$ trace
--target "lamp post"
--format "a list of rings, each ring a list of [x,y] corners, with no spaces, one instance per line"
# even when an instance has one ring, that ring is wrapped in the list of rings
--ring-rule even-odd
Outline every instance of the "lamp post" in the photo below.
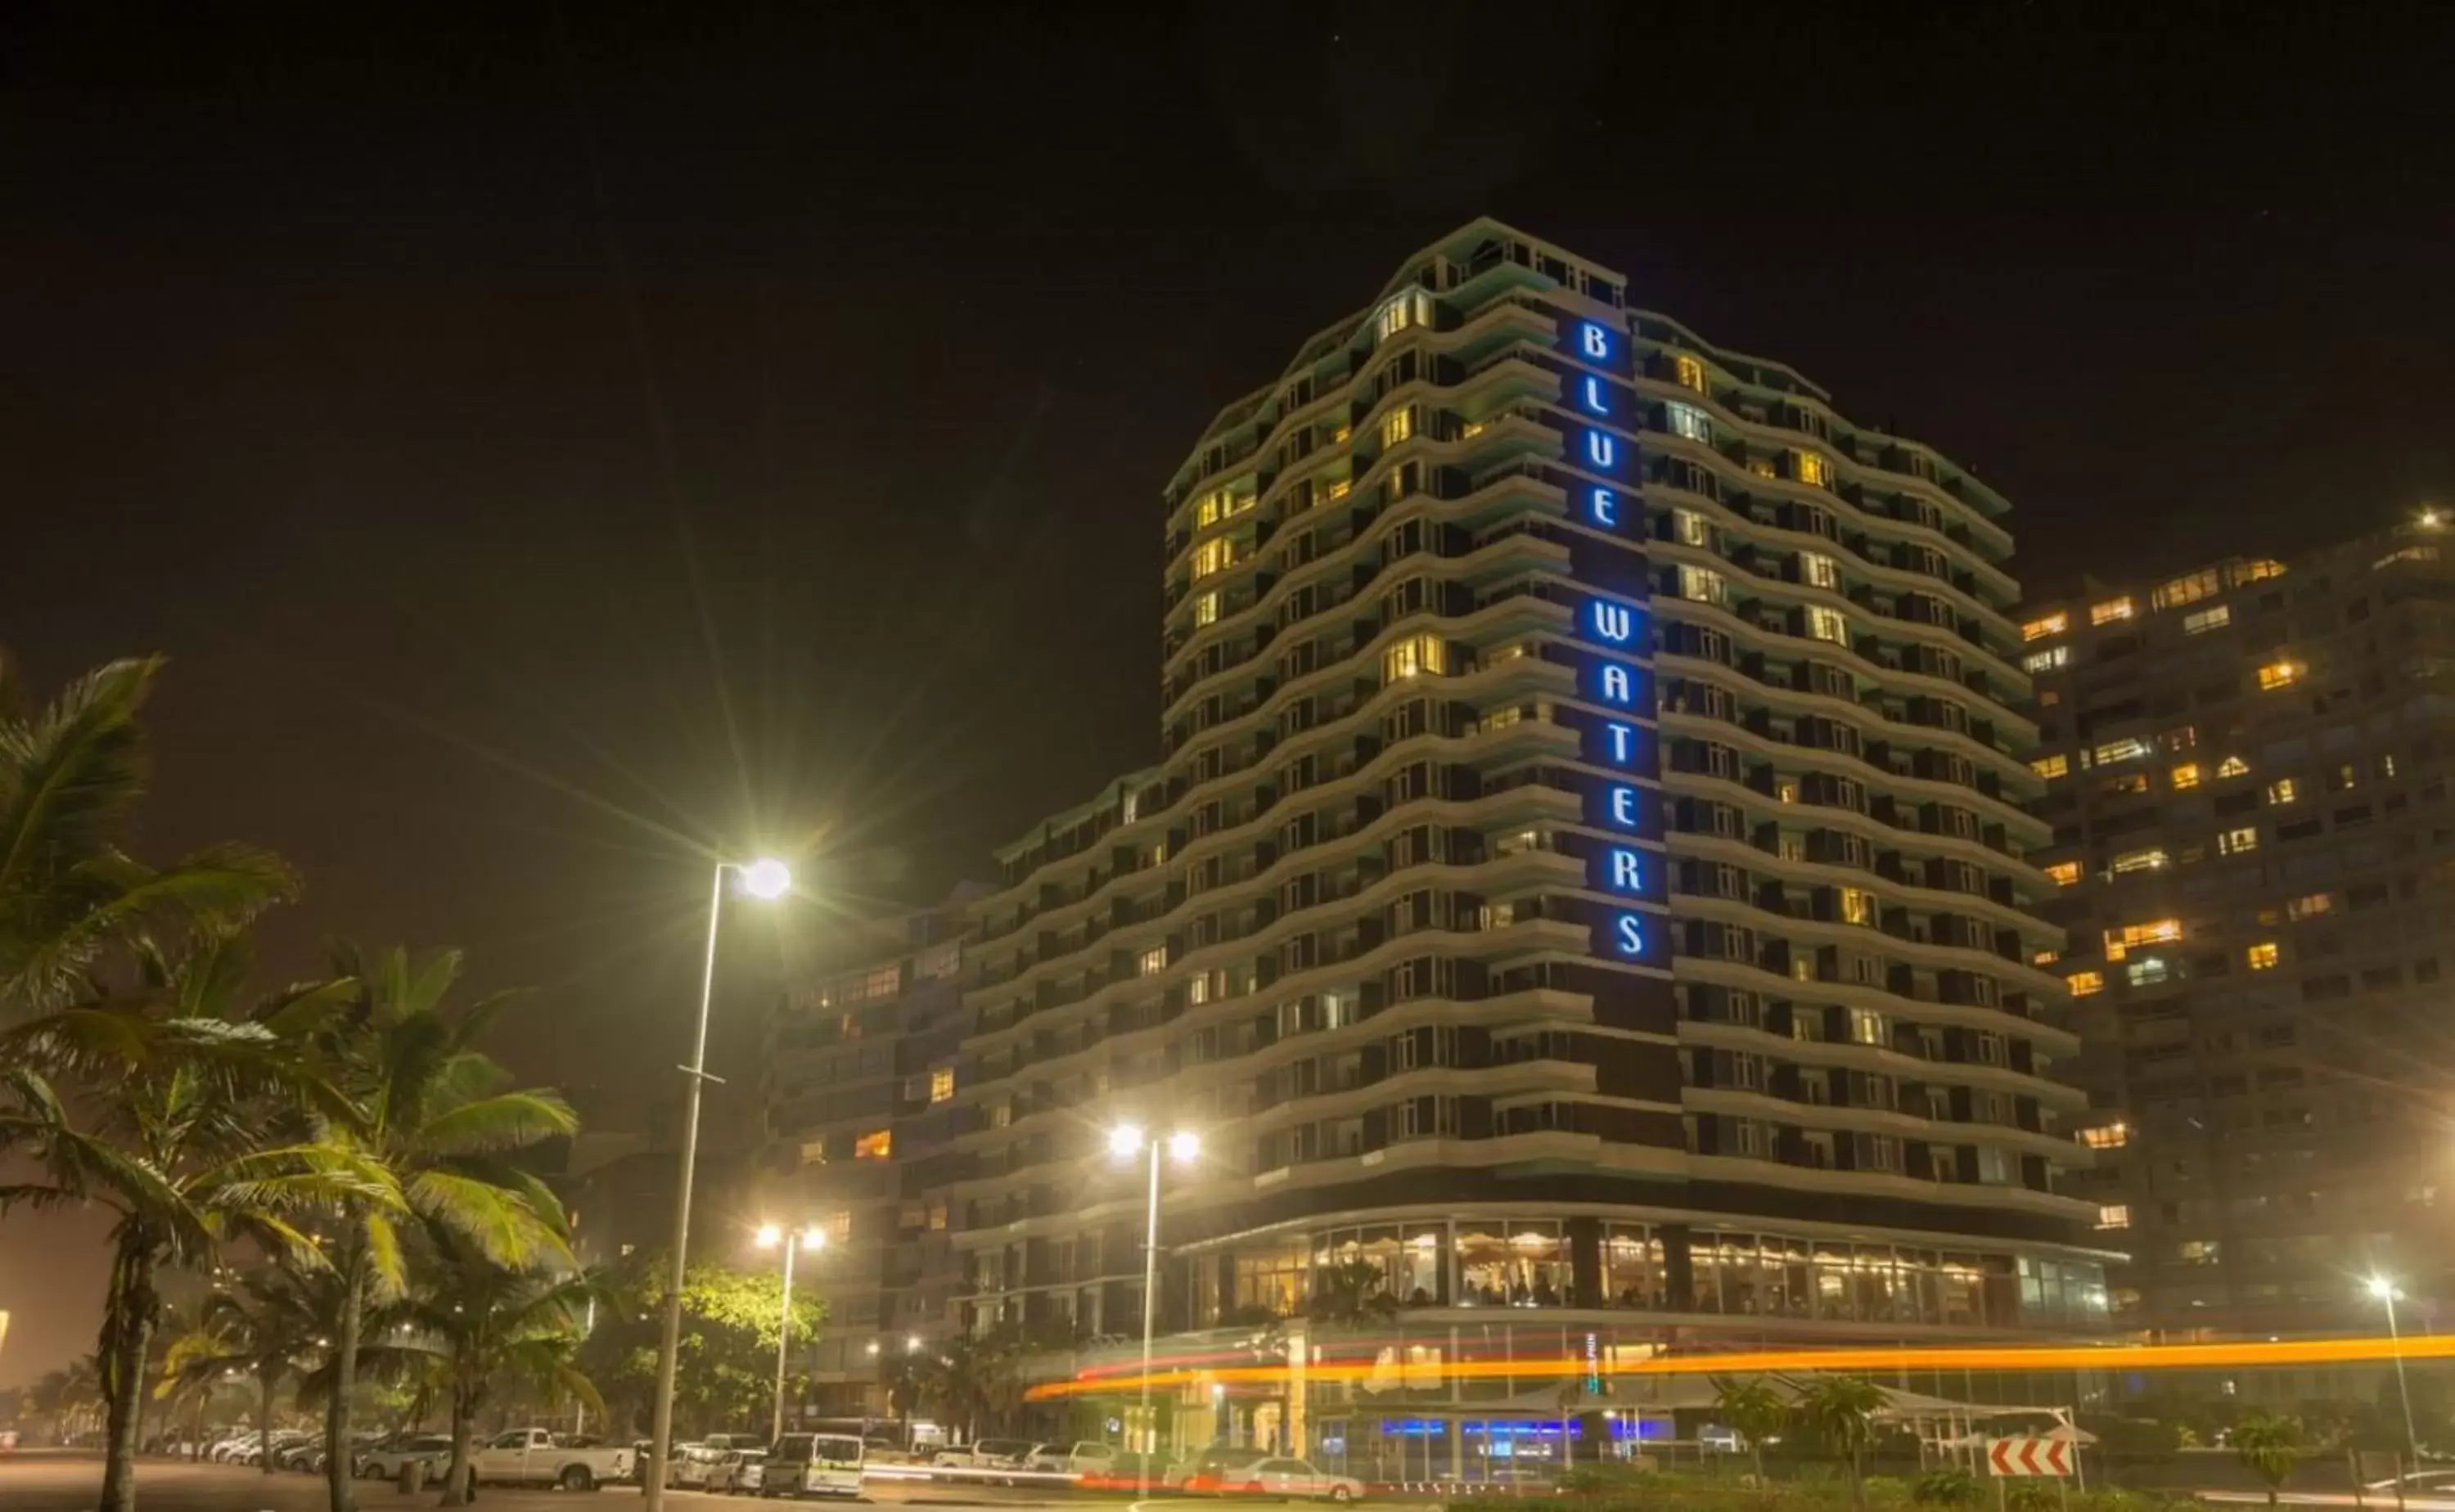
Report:
[[[2414,1428],[2404,1361],[2402,1351],[2395,1304],[2404,1296],[2389,1278],[2373,1275],[2368,1283],[2369,1293],[2384,1304],[2394,1359],[2402,1411],[2406,1431],[2409,1463],[2419,1464],[2418,1441]]]
[[[700,1119],[706,1046],[720,919],[727,872],[738,875],[742,889],[753,897],[769,901],[783,896],[793,886],[789,869],[780,860],[762,858],[747,864],[720,860],[713,870],[705,955],[692,1060],[683,1068],[687,1079],[683,1144],[680,1156],[668,1294],[662,1325],[649,1461],[642,1476],[645,1512],[660,1512],[670,1452],[673,1404],[679,1352],[690,1207]]]
[[[1144,1444],[1137,1456],[1139,1494],[1147,1498],[1149,1487],[1149,1461],[1157,1437],[1151,1413],[1150,1393],[1156,1294],[1156,1267],[1162,1140],[1147,1137],[1140,1126],[1126,1123],[1110,1130],[1107,1140],[1110,1156],[1127,1160],[1148,1150],[1148,1174],[1142,1361],[1140,1405]],[[1201,1153],[1199,1137],[1187,1131],[1176,1131],[1165,1139],[1167,1152],[1181,1162],[1190,1162]]]
[[[797,1250],[823,1250],[827,1236],[814,1224],[797,1233],[786,1234],[774,1224],[763,1225],[756,1234],[756,1241],[762,1250],[783,1245],[782,1281],[774,1408],[771,1431],[771,1444],[781,1441],[783,1431],[783,1408],[795,1255]]]

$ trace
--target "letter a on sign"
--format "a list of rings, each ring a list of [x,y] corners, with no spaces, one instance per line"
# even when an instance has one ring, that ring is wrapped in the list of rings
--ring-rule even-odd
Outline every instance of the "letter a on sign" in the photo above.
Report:
[[[1604,327],[1594,322],[1584,322],[1580,328],[1583,354],[1597,361],[1607,360],[1610,354],[1609,336]]]

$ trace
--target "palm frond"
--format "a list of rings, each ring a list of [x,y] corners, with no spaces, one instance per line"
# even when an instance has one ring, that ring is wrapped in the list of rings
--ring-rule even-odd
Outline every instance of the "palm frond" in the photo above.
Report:
[[[571,1134],[578,1128],[577,1116],[558,1095],[543,1092],[515,1092],[500,1094],[440,1112],[409,1134],[413,1147],[432,1157],[490,1154],[524,1148],[551,1138]]]
[[[523,1267],[549,1260],[570,1263],[567,1245],[521,1196],[486,1180],[440,1169],[417,1172],[406,1185],[410,1205],[423,1217],[463,1238],[484,1258],[504,1267]]]

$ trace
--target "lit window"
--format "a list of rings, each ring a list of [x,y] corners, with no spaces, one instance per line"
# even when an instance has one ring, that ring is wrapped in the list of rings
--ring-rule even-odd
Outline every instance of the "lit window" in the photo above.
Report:
[[[1848,632],[1846,620],[1838,612],[1820,607],[1810,606],[1805,612],[1805,630],[1810,638],[1844,645],[1848,645]]]
[[[2229,606],[2221,605],[2186,615],[2182,622],[2185,635],[2196,635],[2222,628],[2229,624],[2230,615]]]
[[[2283,777],[2270,782],[2266,788],[2266,801],[2273,805],[2284,805],[2294,803],[2297,798],[2296,783],[2292,777]]]
[[[1681,386],[1701,393],[1708,393],[1705,368],[1699,359],[1691,355],[1681,354],[1674,357],[1675,381]]]
[[[2322,892],[2305,896],[2289,900],[2286,906],[2286,917],[2296,921],[2331,913],[2333,906],[2331,894]]]
[[[1437,635],[1426,634],[1409,637],[1390,647],[1384,654],[1384,681],[1393,681],[1421,674],[1442,675],[1446,673],[1446,644]]]
[[[2126,967],[2128,980],[2132,986],[2154,985],[2167,980],[2169,973],[2163,958],[2152,956],[2129,962]]]
[[[1677,568],[1679,596],[1689,600],[1719,605],[1727,603],[1727,591],[1725,581],[1719,573],[1710,569],[1683,565]]]
[[[2397,774],[2395,758],[2391,754],[2382,754],[2377,758],[2377,768],[2379,776],[2385,778],[2393,778]]]
[[[1681,544],[1698,547],[1711,547],[1709,525],[1704,515],[1696,512],[1674,508],[1672,512],[1674,538]]]
[[[1138,974],[1142,976],[1152,976],[1161,973],[1167,965],[1167,954],[1165,945],[1146,950],[1140,956],[1138,963]]]
[[[929,1203],[927,1207],[927,1227],[933,1231],[943,1231],[947,1228],[949,1218],[949,1203],[944,1200],[937,1200]]]
[[[2279,947],[2275,942],[2265,941],[2250,945],[2245,952],[2245,960],[2249,969],[2255,971],[2272,970],[2278,966],[2280,954]]]
[[[1390,413],[1382,421],[1380,432],[1382,445],[1386,448],[1410,437],[1412,433],[1412,407],[1401,407]]]
[[[2259,833],[2256,827],[2241,827],[2220,832],[2216,839],[2220,856],[2230,856],[2245,854],[2257,850],[2259,842]]]
[[[2267,664],[2258,670],[2258,681],[2262,690],[2270,690],[2289,686],[2300,678],[2304,669],[2299,664],[2288,660]]]
[[[1770,458],[1757,457],[1748,460],[1748,470],[1752,475],[1769,478],[1778,477],[1778,474],[1775,464]]]
[[[2080,864],[2074,859],[2051,864],[2043,869],[2044,874],[2059,885],[2067,887],[2077,884],[2080,878]]]
[[[2169,752],[2180,753],[2196,748],[2196,727],[2185,725],[2161,732],[2159,736],[2159,743]]]
[[[1791,454],[1794,477],[1800,482],[1816,486],[1829,486],[1832,475],[1831,463],[1818,454],[1796,450]]]
[[[1666,405],[1668,430],[1678,436],[1710,445],[1713,439],[1710,416],[1702,409],[1683,403],[1671,402]]]
[[[955,1072],[952,1066],[942,1066],[931,1069],[929,1085],[929,1101],[934,1104],[950,1100],[955,1091]]]
[[[2104,952],[2108,960],[2121,960],[2130,949],[2141,946],[2179,940],[2183,933],[2179,919],[2169,917],[2105,930],[2103,934]]]
[[[2095,995],[2102,990],[2103,984],[2101,974],[2096,971],[2081,971],[2074,974],[2067,978],[2067,987],[2074,998]]]
[[[1214,491],[1202,496],[1197,503],[1197,528],[1207,528],[1218,522],[1223,513],[1223,492]]]
[[[2038,775],[2049,780],[2066,776],[2069,769],[2068,756],[2059,753],[2032,759],[2029,764]]]
[[[2270,559],[2260,559],[2234,564],[2228,575],[2231,582],[2237,585],[2283,575],[2286,570],[2284,564]]]
[[[855,1141],[853,1154],[856,1159],[885,1159],[891,1158],[892,1146],[891,1129],[878,1129],[860,1135]]]
[[[1890,1031],[1888,1019],[1883,1014],[1870,1009],[1853,1008],[1848,1010],[1849,1038],[1855,1043],[1886,1047],[1890,1042]]]
[[[2144,737],[2131,736],[2102,743],[2097,746],[2092,754],[2094,763],[2100,765],[2108,764],[2144,757],[2152,754],[2152,746]]]
[[[1352,487],[1352,479],[1341,479],[1328,484],[1323,495],[1325,502],[1335,502],[1348,496]]]
[[[2040,948],[2032,953],[2031,961],[2033,965],[2041,967],[2053,964],[2060,959],[2061,954],[2059,950],[2049,948]]]
[[[2064,666],[2068,663],[2070,649],[2067,645],[2055,647],[2034,653],[2023,658],[2022,665],[2023,670],[2033,675],[2048,672]]]
[[[2090,623],[2094,626],[2135,617],[2135,600],[2126,595],[2091,605],[2089,612]]]
[[[1234,542],[1231,537],[1221,536],[1204,542],[1197,548],[1192,561],[1191,574],[1196,579],[1216,574],[1232,564],[1235,559]]]
[[[2128,1228],[2132,1222],[2128,1204],[2100,1204],[2096,1227],[2100,1230]]]
[[[2201,768],[2197,762],[2178,764],[2170,772],[2170,784],[2176,790],[2186,790],[2198,786],[2201,779]]]
[[[1856,925],[1872,925],[1876,923],[1877,911],[1875,895],[1864,889],[1845,887],[1839,890],[1839,911],[1844,922]]]
[[[2155,588],[2151,595],[2153,608],[2161,610],[2181,607],[2214,595],[2222,590],[2219,569],[2210,568],[2173,579]]]
[[[2168,853],[2163,848],[2147,848],[2121,853],[2113,857],[2110,864],[2111,870],[2117,874],[2161,869],[2169,864]]]
[[[1220,606],[1220,595],[1215,590],[1200,595],[1195,601],[1194,622],[1197,628],[1210,625],[1218,619]]]
[[[2068,628],[2069,617],[2067,613],[2058,612],[2024,623],[2020,628],[2022,641],[2031,641],[2064,633]]]
[[[2079,1142],[2089,1148],[2099,1150],[2122,1148],[2128,1144],[2128,1129],[2126,1123],[2118,1122],[2113,1124],[2084,1128],[2078,1131]]]
[[[1829,590],[1836,590],[1839,586],[1837,565],[1832,557],[1819,554],[1803,552],[1797,555],[1800,579],[1807,584]]]
[[[1387,338],[1412,326],[1429,323],[1429,295],[1421,290],[1412,290],[1395,296],[1380,312],[1377,324],[1378,337]]]
[[[2217,769],[2216,776],[2220,778],[2229,778],[2246,775],[2250,770],[2247,762],[2238,756],[2229,756],[2222,760]]]

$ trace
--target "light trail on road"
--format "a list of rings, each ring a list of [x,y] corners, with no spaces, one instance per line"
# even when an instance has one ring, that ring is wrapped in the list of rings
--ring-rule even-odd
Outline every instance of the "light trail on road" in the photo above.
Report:
[[[1892,1346],[1796,1349],[1651,1357],[1633,1361],[1603,1357],[1395,1362],[1373,1360],[1309,1363],[1302,1371],[1308,1381],[1352,1381],[1380,1377],[1462,1379],[1568,1379],[1599,1376],[1990,1370],[2167,1370],[2310,1366],[2384,1361],[2396,1356],[2397,1340],[2366,1338],[2176,1344],[1991,1346]],[[1281,1384],[1294,1374],[1288,1364],[1207,1366],[1152,1371],[1148,1379],[1154,1388],[1196,1384]],[[1140,1389],[1143,1376],[1126,1367],[1114,1374],[1039,1383],[1025,1390],[1025,1400],[1044,1401]],[[2404,1337],[2399,1346],[2405,1361],[2455,1359],[2455,1336]]]

